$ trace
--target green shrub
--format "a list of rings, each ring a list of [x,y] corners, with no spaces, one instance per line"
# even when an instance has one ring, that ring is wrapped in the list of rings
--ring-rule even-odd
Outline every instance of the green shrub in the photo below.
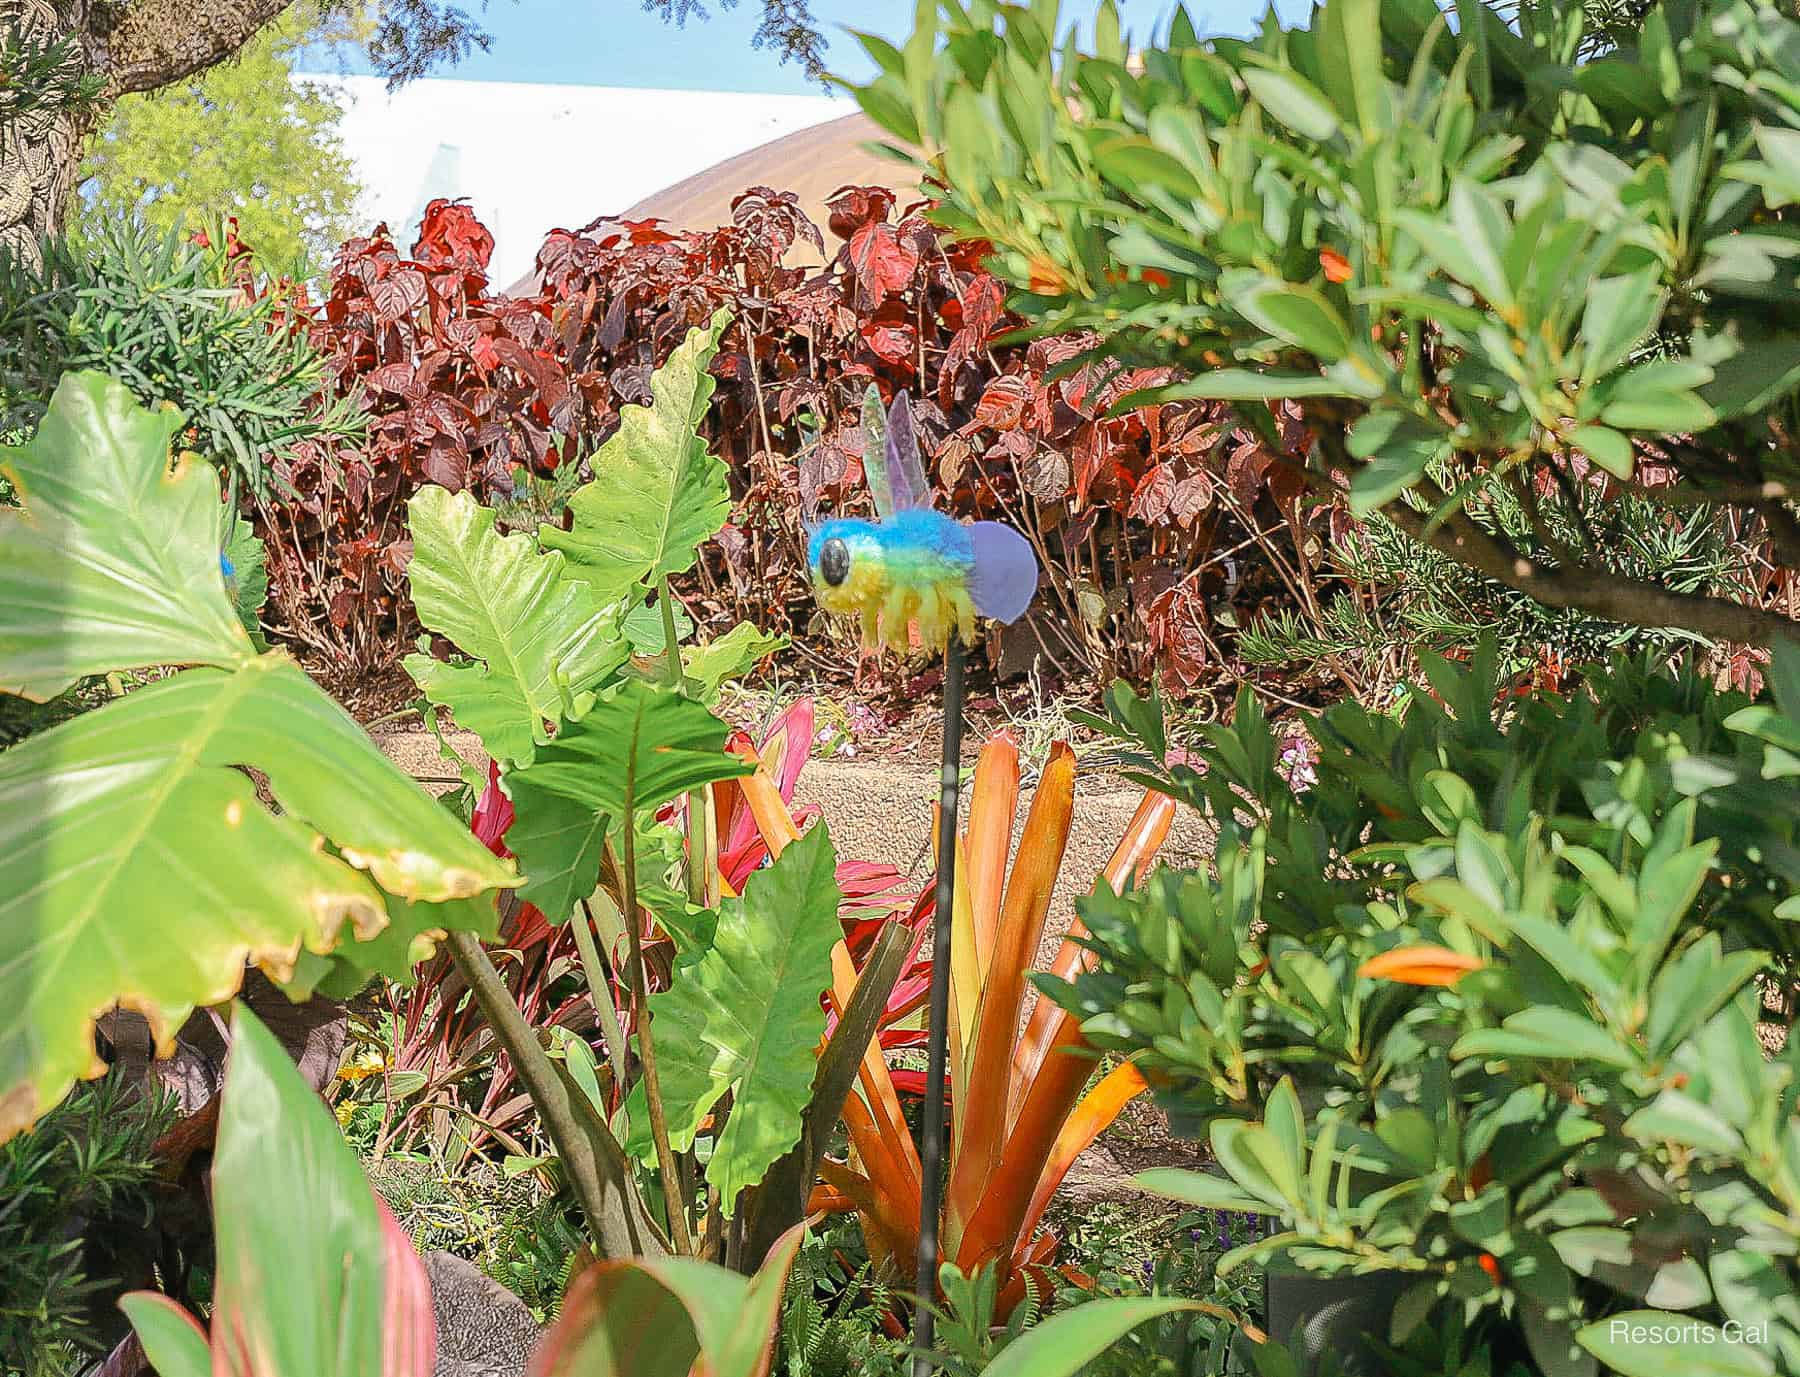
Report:
[[[92,1255],[110,1235],[142,1233],[150,1211],[155,1169],[150,1147],[175,1118],[171,1101],[131,1103],[123,1083],[108,1076],[50,1110],[33,1133],[0,1145],[0,1280],[0,1372],[59,1372],[71,1351],[90,1349],[96,1342],[91,1323],[94,1306],[110,1281],[103,1256]]]
[[[1593,1372],[1592,1354],[1624,1373],[1681,1373],[1687,1350],[1619,1342],[1606,1320],[1645,1309],[1704,1326],[1764,1325],[1742,1371],[1789,1371],[1800,1358],[1800,1084],[1800,1048],[1765,1057],[1767,985],[1791,965],[1800,881],[1794,826],[1800,814],[1800,651],[1783,642],[1775,650],[1773,705],[1618,660],[1590,696],[1535,695],[1495,711],[1492,645],[1467,670],[1427,658],[1431,689],[1415,688],[1392,715],[1341,704],[1308,724],[1319,751],[1310,779],[1295,780],[1249,695],[1190,762],[1164,769],[1160,705],[1114,689],[1111,726],[1143,750],[1142,774],[1211,814],[1220,828],[1214,874],[1161,872],[1135,894],[1098,893],[1080,904],[1098,966],[1069,984],[1044,983],[1098,1046],[1132,1053],[1179,1125],[1205,1138],[1229,1177],[1151,1172],[1144,1182],[1194,1206],[1279,1214],[1285,1231],[1227,1255],[1221,1273],[1248,1259],[1327,1272],[1398,1270],[1415,1277],[1384,1339],[1443,1355],[1451,1315],[1468,1323],[1452,1348],[1524,1354],[1547,1374]]]
[[[173,230],[162,236],[136,225],[116,223],[95,230],[79,244],[47,243],[41,267],[0,249],[0,431],[36,427],[62,374],[90,368],[121,380],[146,407],[173,402],[189,423],[178,443],[219,464],[250,492],[264,496],[278,485],[273,463],[288,449],[307,438],[359,436],[362,422],[352,400],[321,406],[323,363],[303,332],[291,328],[296,287],[257,280],[234,240],[221,233],[205,248]]]

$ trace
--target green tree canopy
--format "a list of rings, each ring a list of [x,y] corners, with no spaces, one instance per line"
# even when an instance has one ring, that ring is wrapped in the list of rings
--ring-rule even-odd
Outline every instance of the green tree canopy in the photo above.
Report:
[[[268,264],[287,265],[309,255],[318,260],[357,229],[353,216],[360,188],[338,132],[342,111],[324,84],[292,80],[296,59],[310,45],[350,37],[344,17],[323,19],[318,5],[299,4],[247,43],[234,58],[158,90],[123,96],[90,142],[80,171],[84,223],[140,216],[152,229],[197,228],[219,216],[236,216],[240,234]]]

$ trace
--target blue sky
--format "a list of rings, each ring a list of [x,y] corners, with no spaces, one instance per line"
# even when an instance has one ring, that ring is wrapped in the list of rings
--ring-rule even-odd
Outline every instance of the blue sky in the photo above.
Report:
[[[706,5],[711,17],[704,21],[692,16],[681,30],[642,10],[638,0],[490,0],[466,5],[493,39],[489,53],[475,53],[458,66],[432,74],[480,80],[813,94],[821,90],[792,64],[780,66],[775,55],[750,48],[761,10],[760,0],[742,0],[731,10],[714,0]],[[869,31],[897,41],[910,32],[914,0],[813,0],[812,11],[829,36],[831,69],[851,79],[867,77],[872,67],[846,27]],[[1189,0],[1190,12],[1203,32],[1245,33],[1265,9],[1264,0]],[[1173,7],[1172,0],[1120,0],[1122,19],[1134,34],[1161,27]],[[1071,16],[1092,14],[1090,0],[1071,0],[1064,12]],[[1305,13],[1304,0],[1286,0],[1277,7],[1284,13]]]

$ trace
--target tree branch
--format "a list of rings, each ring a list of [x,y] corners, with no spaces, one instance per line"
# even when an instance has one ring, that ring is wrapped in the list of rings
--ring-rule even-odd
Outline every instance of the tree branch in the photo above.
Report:
[[[1755,509],[1762,517],[1778,562],[1792,569],[1800,568],[1800,523],[1782,500],[1770,500],[1756,504]]]
[[[225,60],[287,9],[293,0],[132,0],[104,11],[102,38],[105,54],[103,66],[114,94],[150,91],[176,82]]]
[[[1769,646],[1778,638],[1800,639],[1800,623],[1765,609],[1720,598],[1679,593],[1611,571],[1580,564],[1550,565],[1523,555],[1506,541],[1483,530],[1466,512],[1458,511],[1427,534],[1427,518],[1398,499],[1381,508],[1382,514],[1419,542],[1547,606],[1585,611],[1625,624],[1647,627],[1680,627],[1715,640]],[[1348,452],[1340,429],[1315,424],[1312,429],[1329,464],[1353,473],[1360,465]],[[1329,477],[1278,454],[1276,461],[1299,472],[1310,486],[1337,496],[1341,492]],[[1444,495],[1433,487],[1424,493],[1442,503]]]
[[[1779,637],[1800,638],[1800,624],[1768,610],[1719,598],[1678,593],[1610,571],[1579,564],[1554,566],[1527,557],[1502,540],[1488,534],[1461,512],[1427,534],[1425,517],[1396,500],[1381,511],[1416,540],[1547,606],[1587,611],[1621,623],[1649,627],[1680,627],[1717,640],[1768,646]]]

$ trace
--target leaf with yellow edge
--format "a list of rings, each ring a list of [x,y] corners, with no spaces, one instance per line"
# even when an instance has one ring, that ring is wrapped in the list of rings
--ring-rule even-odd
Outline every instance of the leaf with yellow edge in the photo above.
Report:
[[[75,1082],[104,1069],[93,1050],[94,1019],[117,1004],[143,1012],[163,1048],[194,1007],[223,1001],[238,989],[247,959],[284,978],[304,951],[327,953],[347,933],[372,940],[389,922],[388,897],[438,905],[516,883],[518,876],[375,748],[364,731],[283,653],[253,654],[219,574],[217,475],[187,463],[168,473],[169,422],[144,411],[121,385],[93,374],[65,378],[32,445],[7,453],[7,468],[22,480],[25,508],[0,511],[0,648],[23,648],[33,690],[53,691],[71,675],[111,669],[101,652],[117,631],[120,665],[165,655],[197,664],[0,752],[0,1039],[0,1142],[32,1123]],[[39,596],[46,539],[70,549],[76,567],[54,610]],[[132,628],[120,585],[161,575],[176,583],[138,598],[146,625]],[[468,926],[470,910],[445,907],[434,928]],[[51,614],[69,630],[66,654],[47,639]],[[267,805],[245,766],[260,773],[280,811]]]

